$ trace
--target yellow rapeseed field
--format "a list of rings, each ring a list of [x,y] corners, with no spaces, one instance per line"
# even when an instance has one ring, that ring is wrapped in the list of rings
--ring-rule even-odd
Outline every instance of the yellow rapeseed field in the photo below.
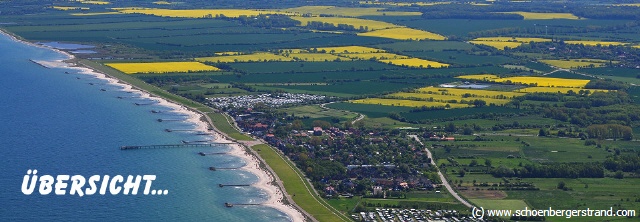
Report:
[[[488,104],[502,105],[506,104],[512,100],[509,98],[505,98],[501,99],[480,97],[463,97],[459,95],[439,94],[417,93],[396,93],[392,94],[389,94],[388,97],[395,98],[405,99],[422,100],[435,102],[452,103],[449,101],[456,101],[456,103],[470,102],[477,99],[484,100]]]
[[[443,36],[438,34],[425,31],[410,28],[402,27],[395,28],[391,28],[371,31],[363,33],[358,33],[359,36],[363,36],[378,37],[394,39],[403,40],[422,40],[426,39],[433,40],[443,40],[447,39]]]
[[[608,62],[607,60],[591,59],[572,59],[570,60],[541,60],[539,61],[549,65],[561,68],[569,69],[574,68],[579,68],[588,67],[592,66],[597,67],[605,66]],[[617,64],[617,61],[613,62]]]
[[[499,79],[500,77],[496,75],[492,74],[476,74],[474,75],[467,75],[457,76],[456,78],[466,79],[471,80],[488,80]]]
[[[151,62],[149,63],[106,63],[105,65],[109,66],[122,72],[127,74],[144,73],[163,73],[186,72],[213,71],[218,71],[219,69],[215,67],[206,65],[198,62]]]
[[[521,77],[512,77],[497,79],[494,81],[499,82],[505,82],[509,81],[513,83],[532,84],[538,84],[535,86],[554,87],[582,88],[591,80],[569,79],[557,78],[539,77],[523,76]]]
[[[470,95],[469,99],[474,98],[506,98],[510,99],[519,96],[523,96],[524,93],[501,91],[471,89],[447,88],[437,87],[426,87],[415,90],[420,93],[445,94],[451,95],[462,96],[466,94]]]
[[[552,41],[551,39],[541,38],[520,37],[484,37],[480,38],[477,38],[473,40],[476,41],[482,41],[503,42],[518,42],[522,43],[539,42],[548,42]]]
[[[405,59],[410,58],[407,56],[390,53],[344,53],[338,55],[352,59],[365,60],[374,59],[378,60],[389,59]]]
[[[617,42],[605,41],[564,41],[564,43],[569,44],[581,44],[587,46],[610,46],[610,45],[614,46],[625,45],[630,43]]]
[[[614,6],[631,6],[640,7],[640,3],[631,3],[627,4],[614,4]]]
[[[84,4],[89,4],[102,5],[111,4],[110,2],[104,1],[79,1]]]
[[[378,61],[383,63],[387,63],[399,66],[404,66],[418,68],[442,68],[450,66],[447,64],[434,61],[432,61],[416,58],[410,58],[408,59],[392,59],[378,60]]]
[[[442,68],[447,67],[450,65],[448,64],[438,62],[415,58],[411,58],[409,59],[396,59],[382,60],[378,60],[378,61],[383,63],[387,63],[399,66],[405,66],[417,68]]]
[[[51,8],[59,10],[67,11],[68,10],[88,10],[91,9],[87,7],[83,7],[67,6],[52,6]]]
[[[631,46],[634,48],[640,48],[640,45],[633,45],[635,46]]]
[[[505,12],[503,13],[512,14],[518,14],[523,16],[525,20],[537,20],[556,19],[570,19],[575,20],[580,18],[570,13],[543,13],[523,12]]]
[[[340,57],[336,55],[325,53],[291,53],[293,54],[288,54],[287,58],[291,58],[294,59],[298,61],[319,62],[331,61],[340,60],[347,60],[347,59]]]
[[[570,91],[577,93],[583,89],[569,88],[548,87],[528,87],[526,88],[525,88],[514,90],[515,92],[532,93],[540,92],[545,93],[561,93],[565,94],[569,92]],[[610,90],[592,89],[588,89],[592,92],[607,92]]]
[[[385,50],[368,47],[360,46],[342,46],[340,47],[326,47],[316,48],[317,51],[325,51],[328,53],[370,53],[385,52]]]
[[[523,43],[517,42],[509,42],[489,41],[469,41],[470,43],[475,44],[487,45],[488,46],[493,47],[499,50],[503,50],[507,48],[505,47],[514,48],[521,46]]]
[[[258,53],[243,55],[217,56],[211,57],[206,57],[196,58],[196,61],[202,61],[226,63],[235,62],[261,62],[268,61],[266,62],[273,61],[293,61],[293,59],[279,55],[263,52]]]
[[[375,30],[391,28],[396,27],[400,27],[390,23],[379,21],[365,19],[355,18],[333,17],[307,17],[293,16],[292,19],[296,20],[301,22],[301,26],[307,26],[309,22],[317,22],[330,23],[336,26],[340,24],[350,25],[357,29],[361,27],[365,28],[368,30]]]
[[[394,16],[417,16],[422,14],[419,12],[412,12],[390,11],[384,11],[383,12],[384,8],[354,8],[346,7],[324,6],[304,6],[300,7],[276,10],[279,11],[296,14],[297,15],[310,14],[313,16],[318,16],[322,14],[326,15],[330,15],[348,17],[373,16],[379,16],[383,15]]]
[[[157,1],[153,2],[153,4],[162,5],[169,5],[174,4],[176,3],[165,1]]]
[[[448,103],[437,102],[419,101],[411,100],[395,99],[373,98],[368,99],[363,99],[350,101],[351,103],[364,104],[384,105],[389,106],[417,107],[424,107],[422,106],[431,107],[445,107]],[[450,108],[466,108],[470,105],[463,104],[453,103],[449,104]]]
[[[95,13],[72,13],[69,15],[76,16],[89,16],[104,15],[117,14],[121,14],[118,12],[97,12]]]
[[[469,5],[480,6],[489,6],[493,4],[484,3],[480,3],[472,2],[468,4],[471,4]]]

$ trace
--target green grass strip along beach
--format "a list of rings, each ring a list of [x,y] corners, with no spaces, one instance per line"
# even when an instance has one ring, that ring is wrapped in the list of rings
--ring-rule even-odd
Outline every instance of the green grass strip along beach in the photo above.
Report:
[[[297,169],[293,163],[279,154],[271,147],[265,144],[260,144],[252,147],[266,162],[273,170],[282,181],[287,193],[291,195],[296,204],[306,211],[319,221],[328,221],[332,222],[337,221],[352,221],[351,219],[340,213],[329,205],[324,199],[314,194],[313,188],[310,183],[306,180],[301,172]]]

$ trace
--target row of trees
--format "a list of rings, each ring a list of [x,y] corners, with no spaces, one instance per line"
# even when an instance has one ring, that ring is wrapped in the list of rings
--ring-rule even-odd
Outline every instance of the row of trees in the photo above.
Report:
[[[607,139],[616,139],[633,140],[633,131],[631,127],[617,124],[597,124],[595,125],[591,125],[587,127],[586,131],[590,138]]]
[[[601,164],[585,163],[556,163],[547,165],[537,164],[539,165],[528,164],[521,168],[510,169],[502,165],[490,171],[491,174],[496,177],[510,177],[533,178],[604,178],[604,168]]]
[[[301,24],[301,22],[293,19],[285,15],[277,15],[262,15],[251,17],[244,15],[239,16],[238,19],[242,24],[251,26],[268,28],[275,27],[292,27],[297,26]]]
[[[634,172],[640,170],[640,156],[636,154],[634,155],[618,155],[611,157],[604,161],[604,167],[608,170],[613,171]]]

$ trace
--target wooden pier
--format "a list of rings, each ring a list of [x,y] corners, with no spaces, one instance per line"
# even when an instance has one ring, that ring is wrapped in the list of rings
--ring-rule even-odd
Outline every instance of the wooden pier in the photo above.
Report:
[[[165,129],[166,132],[180,132],[178,131],[184,132],[197,131],[199,130],[193,129]]]
[[[226,202],[224,203],[225,207],[230,207],[228,208],[235,206],[233,205],[240,206],[254,206],[261,205],[263,204],[259,204],[243,203],[232,203]]]
[[[149,105],[157,104],[160,102],[156,101],[152,101],[154,102],[142,103],[133,103],[138,106]]]
[[[30,61],[36,64],[41,66],[42,67],[49,69],[51,68],[39,62],[32,59],[29,59]]]
[[[118,99],[124,99],[135,98],[139,98],[139,96],[117,96]]]
[[[182,140],[182,143],[186,144],[195,143],[208,143],[211,141],[209,140],[204,140],[188,141]]]
[[[211,147],[224,145],[229,144],[234,144],[232,143],[203,143],[201,144],[175,144],[155,145],[150,145],[130,146],[121,146],[120,149],[123,150],[127,150],[146,149],[152,149],[173,148],[184,148],[205,147]]]
[[[219,188],[220,186],[221,188],[227,186],[237,187],[246,186],[252,186],[249,184],[219,184]]]
[[[159,122],[164,122],[179,121],[183,121],[186,119],[162,119],[160,118],[156,120]]]
[[[240,167],[209,167],[210,172],[211,171],[224,170],[232,170],[242,168]]]
[[[202,156],[211,155],[219,155],[228,154],[228,152],[213,152],[209,153],[199,152],[198,154]]]

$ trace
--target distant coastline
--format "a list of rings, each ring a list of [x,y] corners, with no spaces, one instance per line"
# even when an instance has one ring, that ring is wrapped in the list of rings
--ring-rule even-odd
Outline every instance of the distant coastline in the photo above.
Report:
[[[283,203],[286,194],[284,188],[279,186],[275,182],[275,173],[267,169],[260,167],[261,159],[252,152],[248,152],[244,145],[238,143],[234,140],[229,138],[217,129],[215,127],[212,122],[204,113],[174,101],[153,94],[145,90],[135,86],[113,76],[92,68],[78,61],[75,56],[62,50],[51,47],[30,42],[19,36],[13,34],[0,28],[0,34],[8,36],[14,41],[31,46],[52,50],[67,57],[66,59],[53,61],[42,61],[30,60],[46,68],[62,68],[77,69],[83,74],[91,75],[99,79],[107,80],[110,84],[121,86],[122,90],[138,94],[142,98],[152,99],[157,101],[159,105],[169,107],[180,113],[184,114],[189,117],[186,121],[196,124],[196,130],[204,132],[211,132],[208,130],[213,129],[212,142],[228,143],[232,142],[230,155],[237,156],[243,159],[247,164],[246,166],[239,168],[255,175],[259,178],[258,182],[251,185],[264,191],[269,195],[269,199],[261,205],[273,208],[284,213],[293,221],[304,221],[309,217],[304,215],[301,211],[300,207]]]

